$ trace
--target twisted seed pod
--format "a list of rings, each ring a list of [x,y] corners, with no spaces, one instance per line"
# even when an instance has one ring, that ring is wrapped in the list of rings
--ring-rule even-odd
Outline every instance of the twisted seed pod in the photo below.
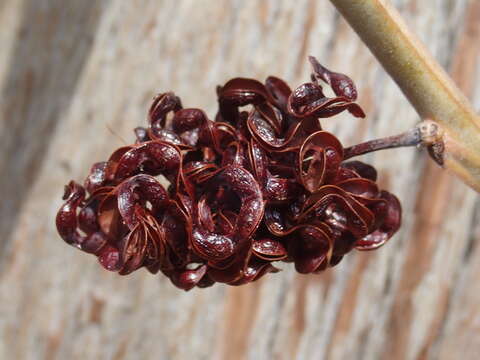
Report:
[[[145,266],[151,273],[162,272],[176,286],[184,290],[207,287],[219,282],[237,286],[257,280],[266,274],[279,271],[273,264],[279,261],[292,262],[299,273],[317,273],[337,264],[351,249],[372,250],[384,244],[399,228],[401,221],[401,205],[395,196],[378,188],[375,168],[358,161],[344,161],[344,147],[333,134],[322,130],[320,119],[333,116],[346,110],[358,117],[366,116],[356,102],[357,92],[352,80],[345,75],[332,72],[310,57],[313,68],[312,82],[303,84],[292,91],[284,81],[275,77],[268,77],[264,84],[254,79],[236,78],[217,88],[219,110],[214,122],[200,109],[183,107],[180,98],[170,92],[156,96],[148,113],[149,126],[135,128],[136,143],[116,149],[106,161],[94,164],[82,186],[72,181],[66,187],[63,204],[57,215],[56,223],[59,234],[68,243],[97,257],[104,268],[125,275]],[[336,96],[332,98],[325,97],[320,81],[331,87]]]

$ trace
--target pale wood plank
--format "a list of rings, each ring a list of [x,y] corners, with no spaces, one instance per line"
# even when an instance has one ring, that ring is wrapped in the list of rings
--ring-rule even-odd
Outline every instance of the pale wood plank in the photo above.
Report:
[[[339,266],[319,276],[299,276],[288,265],[283,272],[251,285],[234,289],[223,286],[183,293],[164,280],[141,271],[124,278],[102,271],[92,258],[64,245],[52,225],[64,184],[71,178],[82,180],[91,162],[103,159],[115,148],[132,138],[131,129],[145,121],[146,109],[154,93],[172,89],[183,98],[186,105],[204,107],[212,116],[215,108],[214,87],[233,76],[265,77],[270,74],[282,76],[295,86],[309,77],[305,55],[312,54],[332,67],[352,75],[359,87],[360,101],[370,115],[363,122],[344,116],[324,122],[327,129],[336,132],[346,144],[372,137],[394,134],[416,124],[417,117],[400,92],[327,1],[136,1],[79,2],[20,0],[0,4],[0,18],[10,21],[0,37],[5,53],[0,54],[0,123],[2,206],[0,225],[2,252],[0,256],[0,358],[24,359],[458,359],[475,359],[480,351],[478,296],[479,250],[478,195],[443,172],[416,150],[390,151],[365,157],[380,170],[381,185],[394,191],[403,201],[405,213],[403,228],[388,245],[373,253],[353,253]],[[480,2],[476,0],[397,0],[396,5],[439,60],[448,67],[463,90],[480,108]],[[33,70],[33,86],[27,79]],[[20,145],[22,154],[12,151]]]

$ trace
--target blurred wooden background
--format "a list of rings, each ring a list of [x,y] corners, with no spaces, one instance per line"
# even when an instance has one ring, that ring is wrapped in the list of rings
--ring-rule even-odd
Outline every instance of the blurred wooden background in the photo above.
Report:
[[[187,106],[205,108],[212,117],[216,106],[214,87],[237,75],[262,79],[271,74],[283,77],[294,87],[309,78],[306,56],[312,53],[329,67],[350,74],[359,87],[360,102],[369,115],[364,121],[344,115],[324,122],[327,130],[335,131],[346,145],[362,140],[398,133],[416,124],[417,116],[389,77],[327,0],[269,1],[239,0],[129,1],[2,0],[0,8],[0,359],[425,359],[479,359],[480,351],[480,197],[437,167],[416,149],[392,150],[365,157],[380,170],[380,184],[398,195],[404,206],[404,227],[384,248],[372,253],[352,253],[338,266],[321,275],[300,276],[289,267],[252,285],[236,288],[221,286],[185,293],[173,287],[166,279],[140,271],[126,278],[102,270],[94,258],[65,245],[56,233],[53,220],[61,201],[63,186],[72,178],[82,182],[91,163],[105,159],[116,147],[133,140],[132,128],[145,123],[147,108],[154,93],[173,89]],[[480,0],[395,0],[396,7],[480,110]]]

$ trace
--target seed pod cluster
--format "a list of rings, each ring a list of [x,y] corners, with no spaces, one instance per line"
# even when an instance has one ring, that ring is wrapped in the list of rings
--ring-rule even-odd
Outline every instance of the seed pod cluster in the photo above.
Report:
[[[148,113],[149,126],[135,128],[136,143],[116,149],[106,161],[93,164],[83,186],[73,181],[66,186],[63,204],[57,215],[56,223],[59,234],[68,243],[97,257],[104,268],[125,275],[145,266],[152,273],[163,272],[178,288],[208,287],[217,282],[233,285],[246,284],[278,270],[274,265],[277,261],[292,262],[299,273],[317,273],[337,264],[352,249],[371,250],[383,245],[399,228],[401,220],[401,206],[395,195],[377,188],[375,168],[359,161],[345,161],[343,145],[333,134],[322,130],[320,120],[347,111],[357,118],[366,116],[356,102],[357,93],[354,83],[345,75],[329,71],[311,57],[313,68],[311,82],[305,83],[293,90],[280,78],[268,77],[264,84],[254,79],[236,78],[217,88],[219,109],[214,122],[198,108],[184,108],[179,97],[170,92],[157,95]],[[332,87],[335,97],[325,97],[322,85]]]

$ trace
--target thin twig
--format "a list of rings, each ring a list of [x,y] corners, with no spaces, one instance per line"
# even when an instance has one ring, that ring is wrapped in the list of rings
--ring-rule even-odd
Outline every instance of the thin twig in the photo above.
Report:
[[[420,130],[417,126],[401,134],[384,138],[372,140],[345,148],[344,153],[344,160],[357,156],[376,151],[381,150],[393,148],[412,146],[416,146],[422,144],[422,139]]]

